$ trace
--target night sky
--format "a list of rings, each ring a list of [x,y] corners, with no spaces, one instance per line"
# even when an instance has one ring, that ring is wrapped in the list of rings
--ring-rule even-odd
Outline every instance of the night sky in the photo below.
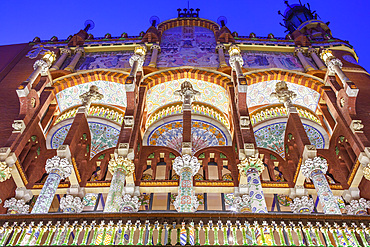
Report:
[[[149,1],[128,0],[82,1],[77,0],[51,1],[42,0],[34,1],[25,0],[17,1],[0,0],[0,6],[1,13],[0,18],[0,45],[26,43],[32,40],[35,36],[39,36],[42,40],[47,40],[55,35],[60,39],[64,39],[82,29],[85,20],[92,19],[95,23],[95,28],[89,32],[96,37],[101,37],[108,33],[113,36],[120,36],[124,31],[130,35],[137,35],[142,31],[146,31],[150,25],[149,18],[155,14],[162,21],[177,17],[177,8],[187,8],[188,0],[172,1],[153,0]],[[249,35],[252,31],[258,36],[266,36],[271,32],[277,37],[285,37],[285,28],[279,25],[283,18],[277,14],[278,10],[285,11],[286,7],[283,0],[223,0],[206,1],[202,0],[190,0],[190,8],[201,8],[200,17],[216,21],[219,16],[225,16],[228,21],[227,25],[231,32],[236,31],[241,35]],[[367,44],[370,40],[369,16],[370,0],[354,0],[350,1],[340,0],[310,0],[311,10],[316,10],[323,22],[330,21],[330,27],[334,37],[350,41],[359,57],[359,62],[365,69],[370,70],[370,57],[367,48]],[[298,0],[289,0],[290,4],[298,3]],[[307,0],[302,0],[305,4]]]

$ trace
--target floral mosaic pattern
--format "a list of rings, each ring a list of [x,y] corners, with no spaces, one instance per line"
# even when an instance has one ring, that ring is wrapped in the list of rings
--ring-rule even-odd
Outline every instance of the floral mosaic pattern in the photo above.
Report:
[[[252,213],[268,213],[264,196],[262,189],[259,172],[255,169],[252,169],[253,172],[247,172],[247,183],[249,194],[250,199],[249,202]]]
[[[227,139],[224,133],[217,127],[210,123],[204,121],[196,120],[192,120],[192,148],[194,153],[199,150],[206,147],[213,146],[224,146],[228,145]],[[166,146],[175,149],[181,153],[182,145],[182,135],[183,129],[182,120],[177,120],[165,123],[157,127],[150,133],[147,141],[147,145],[156,146]]]
[[[251,107],[261,105],[279,103],[278,99],[274,97],[270,97],[270,94],[275,91],[275,86],[278,80],[268,81],[262,82],[248,86],[247,97],[247,101],[248,107]],[[303,106],[310,109],[315,112],[317,107],[318,102],[320,98],[320,94],[317,92],[307,87],[302,86],[294,83],[286,82],[289,89],[297,94],[297,97],[292,100],[294,104]]]
[[[218,67],[218,56],[215,52],[216,42],[213,32],[207,28],[191,26],[180,26],[182,27],[177,27],[166,30],[162,35],[161,42],[161,52],[158,57],[157,66],[161,67],[196,66],[207,67]]]
[[[126,99],[126,95],[125,86],[122,84],[106,81],[96,81],[92,82],[81,84],[68,88],[56,94],[57,101],[60,109],[62,111],[73,106],[82,104],[79,98],[80,95],[88,91],[91,85],[95,85],[99,88],[99,92],[104,95],[103,99],[94,102],[94,103],[107,104],[117,106],[126,107],[127,100]]]
[[[218,85],[213,83],[200,80],[192,79],[181,79],[167,82],[155,86],[149,89],[147,93],[147,109],[149,114],[151,113],[160,107],[169,103],[181,101],[180,96],[174,95],[175,91],[180,89],[181,84],[185,81],[189,81],[192,85],[194,89],[200,92],[200,96],[195,96],[195,101],[204,102],[209,104],[217,108],[223,112],[228,114],[228,98],[226,90],[222,87]]]
[[[98,153],[106,149],[116,146],[119,136],[120,130],[108,125],[96,122],[88,122],[91,134],[91,139],[90,158],[92,158]],[[65,139],[72,124],[68,124],[59,128],[53,135],[51,139],[51,149],[55,149],[62,145]]]
[[[265,126],[259,129],[254,132],[256,140],[257,146],[269,149],[274,151],[278,153],[281,157],[285,158],[284,147],[284,140],[286,124],[285,122],[279,122],[281,123],[276,123]],[[325,143],[323,135],[315,128],[306,124],[302,124],[312,145],[316,146],[316,148],[321,149],[325,148]]]
[[[303,67],[299,61],[297,57],[295,57],[293,53],[271,52],[263,51],[265,52],[257,51],[241,51],[241,55],[244,61],[244,68],[264,69],[273,68],[278,68],[282,69],[293,70],[304,71]],[[227,62],[229,60],[229,56],[227,54],[225,57]]]

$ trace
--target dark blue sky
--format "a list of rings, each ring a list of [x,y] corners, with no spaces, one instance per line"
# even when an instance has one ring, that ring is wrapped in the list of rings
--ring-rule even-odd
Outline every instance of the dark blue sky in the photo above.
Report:
[[[92,19],[95,23],[95,28],[90,32],[96,37],[100,37],[109,32],[114,36],[120,36],[123,31],[131,35],[138,35],[140,31],[146,31],[149,26],[149,18],[154,15],[158,16],[161,21],[177,17],[177,8],[187,8],[187,0],[169,1],[153,0],[149,1],[129,0],[82,1],[77,0],[51,1],[42,0],[34,1],[27,0],[15,1],[1,0],[0,5],[1,12],[0,19],[0,45],[12,44],[28,42],[38,35],[42,40],[49,39],[55,35],[62,40],[82,29],[85,19]],[[283,0],[216,0],[212,1],[200,0],[190,0],[190,7],[201,9],[200,17],[216,21],[219,16],[226,16],[228,20],[227,25],[231,31],[236,31],[241,35],[247,35],[251,32],[255,32],[257,36],[266,36],[271,33],[278,37],[285,37],[284,28],[278,24],[283,18],[277,14],[278,10],[284,11],[286,7]],[[323,22],[329,21],[333,36],[350,41],[359,57],[359,62],[365,69],[370,70],[370,57],[366,47],[370,39],[369,16],[370,0],[354,0],[350,1],[340,0],[310,0],[311,9],[316,10]],[[298,3],[298,0],[289,0],[290,4]],[[305,4],[307,0],[302,0]]]

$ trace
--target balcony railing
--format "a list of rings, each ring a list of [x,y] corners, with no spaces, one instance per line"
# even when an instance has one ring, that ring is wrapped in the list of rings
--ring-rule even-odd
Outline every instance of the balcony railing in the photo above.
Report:
[[[79,245],[178,245],[197,245],[274,246],[369,246],[368,240],[370,236],[370,218],[366,216],[353,216],[306,214],[246,214],[224,213],[106,213],[84,214],[8,215],[0,215],[0,246],[20,246],[39,245],[46,246]]]

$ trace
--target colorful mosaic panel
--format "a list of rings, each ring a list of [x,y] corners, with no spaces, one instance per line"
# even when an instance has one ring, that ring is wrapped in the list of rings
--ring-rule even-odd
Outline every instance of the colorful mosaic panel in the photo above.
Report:
[[[218,67],[219,63],[218,60],[218,56],[215,52],[216,42],[213,32],[207,28],[192,26],[180,26],[182,27],[177,27],[166,30],[162,35],[161,42],[161,52],[158,57],[157,66],[160,67],[195,66],[206,67]]]
[[[262,82],[248,86],[247,97],[247,101],[248,107],[270,104],[279,103],[276,97],[270,97],[270,94],[275,91],[275,86],[278,80],[268,81]],[[287,82],[289,90],[294,91],[297,95],[297,97],[293,99],[293,104],[300,105],[310,109],[314,112],[316,111],[317,105],[321,95],[317,92],[309,88],[296,84]]]
[[[324,212],[326,214],[341,214],[337,201],[337,199],[333,194],[330,188],[326,178],[324,174],[320,171],[322,170],[317,170],[316,172],[314,171],[311,179],[314,185],[316,190]]]
[[[270,52],[264,51],[265,52],[258,51],[242,51],[241,54],[243,58],[244,62],[243,68],[265,69],[272,68],[278,68],[282,69],[293,70],[304,71],[303,67],[297,57],[295,57],[293,53]],[[228,54],[225,57],[228,62],[229,59]]]
[[[31,213],[33,214],[37,214],[41,213],[44,214],[48,213],[58,186],[61,180],[61,176],[55,173],[50,173],[47,178],[42,188],[40,195],[39,195]]]
[[[60,111],[64,111],[66,109],[76,105],[80,105],[81,103],[79,96],[88,91],[91,85],[95,85],[99,88],[99,92],[104,95],[103,99],[94,102],[94,103],[107,104],[111,105],[118,106],[126,107],[127,100],[126,99],[126,95],[125,86],[122,84],[106,81],[95,81],[93,82],[85,83],[68,88],[56,94],[56,96]]]
[[[224,146],[229,145],[225,134],[219,128],[212,124],[204,121],[196,120],[192,120],[192,144],[193,154],[197,151],[206,147],[213,146]],[[182,120],[177,120],[165,123],[155,128],[149,135],[147,141],[147,145],[156,146],[166,146],[174,149],[181,153],[182,145],[182,141],[183,125]]]
[[[282,157],[285,158],[284,147],[284,140],[286,124],[285,122],[280,122],[265,126],[255,131],[255,137],[258,148],[259,147],[267,148],[276,152]],[[324,138],[320,131],[313,127],[306,124],[302,124],[312,145],[316,146],[316,148],[321,149],[325,148],[325,143]]]
[[[116,146],[119,136],[120,130],[108,125],[102,123],[94,122],[88,122],[91,134],[91,139],[90,158],[92,158],[98,153],[106,149]],[[51,149],[55,149],[62,145],[65,139],[72,124],[67,124],[57,130],[53,135],[51,139]]]
[[[247,183],[249,194],[250,200],[249,202],[252,213],[268,213],[264,196],[261,183],[260,178],[258,171],[254,169],[253,172],[247,172]]]
[[[180,89],[181,84],[185,81],[189,81],[192,85],[194,89],[200,92],[200,96],[195,96],[195,101],[204,102],[209,104],[217,108],[223,112],[228,114],[228,98],[226,90],[222,87],[218,85],[213,83],[200,80],[192,79],[180,79],[159,84],[149,89],[147,93],[147,109],[149,114],[153,112],[161,106],[175,102],[181,101],[180,96],[174,95],[175,91]]]

